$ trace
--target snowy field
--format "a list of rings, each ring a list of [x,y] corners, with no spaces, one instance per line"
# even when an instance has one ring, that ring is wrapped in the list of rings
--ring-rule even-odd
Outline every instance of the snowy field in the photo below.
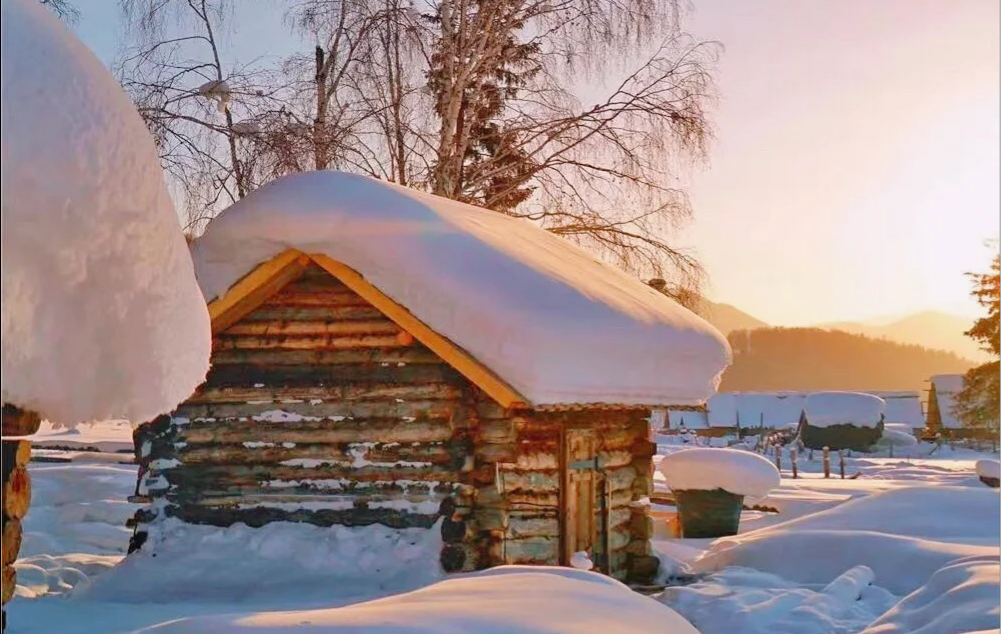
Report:
[[[581,632],[600,634],[617,632],[819,634],[942,634],[999,630],[999,495],[976,479],[974,462],[990,455],[943,447],[927,458],[928,446],[911,447],[911,457],[855,457],[847,459],[846,479],[822,477],[819,451],[812,462],[800,457],[800,479],[792,479],[785,464],[781,485],[762,500],[746,500],[780,512],[745,511],[738,537],[715,539],[671,539],[662,521],[655,546],[663,561],[664,591],[648,598],[602,576],[575,570],[514,567],[442,579],[423,565],[439,546],[418,535],[399,537],[375,527],[359,533],[299,525],[219,530],[196,527],[162,561],[142,553],[122,563],[130,532],[124,525],[135,509],[126,499],[135,486],[135,465],[119,464],[130,445],[127,426],[99,432],[84,426],[68,434],[44,429],[42,444],[65,449],[38,449],[37,455],[72,457],[72,462],[32,462],[33,498],[19,563],[17,596],[7,608],[11,634],[155,632],[486,632]],[[665,439],[661,453],[679,450]]]

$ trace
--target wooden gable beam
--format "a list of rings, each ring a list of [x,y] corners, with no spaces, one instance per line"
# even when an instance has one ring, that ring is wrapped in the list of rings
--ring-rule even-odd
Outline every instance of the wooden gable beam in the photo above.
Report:
[[[481,389],[503,407],[513,409],[529,407],[527,399],[460,347],[425,324],[407,309],[379,290],[355,270],[323,254],[309,254],[312,260],[379,310],[387,317],[439,356],[452,367]]]
[[[309,257],[295,249],[287,249],[273,258],[259,265],[233,285],[226,293],[211,302],[208,307],[213,335],[223,331],[251,312],[288,283],[298,278],[311,261]]]

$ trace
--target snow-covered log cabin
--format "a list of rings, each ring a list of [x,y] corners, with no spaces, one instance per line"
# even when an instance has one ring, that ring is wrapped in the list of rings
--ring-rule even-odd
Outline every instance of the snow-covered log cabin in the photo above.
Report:
[[[833,450],[869,451],[883,434],[886,403],[880,398],[869,393],[832,391],[811,393],[805,399],[799,430],[799,437],[806,447],[817,450],[827,447]]]
[[[713,391],[731,356],[725,338],[700,318],[648,286],[527,221],[368,178],[329,171],[293,175],[268,184],[220,214],[192,246],[196,272],[209,305],[213,335],[212,367],[204,384],[173,413],[140,427],[135,436],[141,471],[136,494],[149,504],[136,515],[135,548],[166,518],[220,526],[291,521],[323,525],[418,527],[441,532],[440,564],[445,571],[465,571],[500,564],[568,564],[573,554],[586,550],[598,568],[618,578],[642,581],[656,573],[648,508],[655,446],[650,440],[650,406],[700,406]]]

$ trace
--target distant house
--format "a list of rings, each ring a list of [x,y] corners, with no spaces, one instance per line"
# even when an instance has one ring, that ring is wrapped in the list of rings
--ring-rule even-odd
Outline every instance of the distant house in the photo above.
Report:
[[[940,433],[949,437],[963,437],[968,435],[962,423],[954,413],[955,396],[963,389],[964,377],[960,374],[946,374],[931,376],[928,400],[927,421],[928,432],[933,435]]]
[[[647,502],[652,485],[651,407],[700,406],[713,391],[730,357],[725,339],[707,323],[653,289],[531,223],[376,180],[328,171],[290,176],[268,184],[220,214],[192,246],[198,277],[209,304],[213,334],[212,367],[203,385],[173,413],[141,427],[135,437],[141,472],[136,494],[149,505],[136,516],[135,546],[139,547],[153,525],[166,519],[225,527],[240,522],[256,528],[277,520],[357,527],[372,525],[440,531],[442,546],[437,563],[447,572],[479,569],[500,564],[568,564],[575,553],[586,551],[599,569],[621,579],[648,581],[656,572]]]
[[[866,392],[882,399],[885,403],[885,425],[901,428],[906,427],[919,436],[925,428],[925,415],[922,409],[921,399],[919,391],[872,391]]]
[[[801,440],[806,447],[817,450],[827,447],[833,450],[849,449],[859,451],[868,451],[882,436],[884,426],[885,402],[880,398],[868,393],[848,392],[814,392],[805,399],[799,435]]]

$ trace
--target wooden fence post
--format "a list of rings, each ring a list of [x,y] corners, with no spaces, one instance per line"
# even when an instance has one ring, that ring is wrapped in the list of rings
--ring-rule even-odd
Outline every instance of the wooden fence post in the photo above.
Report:
[[[839,461],[839,466],[840,478],[843,479],[845,478],[845,462],[843,449],[838,451]]]
[[[797,461],[798,453],[797,449],[794,445],[790,451],[790,456],[792,475],[793,479],[798,479],[798,468]]]
[[[829,447],[825,446],[822,450],[823,454],[823,468],[824,478],[830,478],[830,451]]]
[[[776,467],[781,475],[782,467],[782,449],[780,445],[774,445],[775,453],[775,461]]]

